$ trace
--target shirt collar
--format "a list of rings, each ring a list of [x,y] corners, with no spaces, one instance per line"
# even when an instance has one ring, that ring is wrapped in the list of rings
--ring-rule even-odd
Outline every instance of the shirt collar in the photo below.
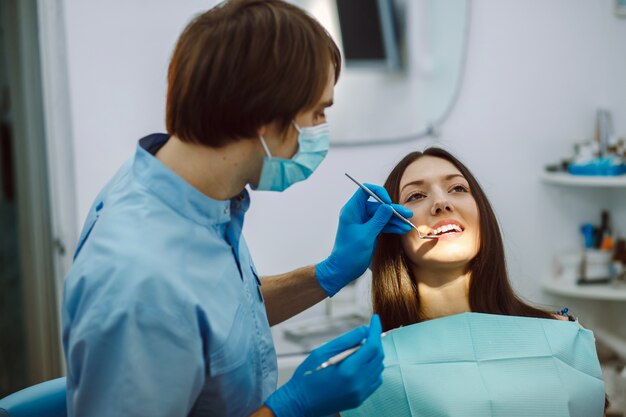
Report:
[[[213,199],[200,192],[154,157],[156,153],[169,139],[169,135],[156,133],[145,137],[139,140],[133,163],[133,172],[138,181],[169,206],[184,216],[202,225],[211,225],[225,223],[230,221],[232,212],[246,212],[249,206],[249,194],[245,189],[237,196],[229,200],[222,201]]]

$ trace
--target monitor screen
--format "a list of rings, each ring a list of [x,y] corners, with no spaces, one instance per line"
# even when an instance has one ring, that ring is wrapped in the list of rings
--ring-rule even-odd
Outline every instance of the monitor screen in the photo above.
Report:
[[[393,7],[392,0],[336,0],[344,57],[347,66],[380,67],[391,69],[399,67],[399,63],[395,28],[393,16]]]

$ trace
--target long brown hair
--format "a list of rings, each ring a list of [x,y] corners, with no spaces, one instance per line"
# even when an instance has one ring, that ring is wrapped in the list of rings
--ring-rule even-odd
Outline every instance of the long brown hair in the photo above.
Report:
[[[469,302],[471,311],[483,313],[544,318],[554,318],[551,314],[527,304],[515,295],[509,282],[502,239],[496,216],[482,188],[466,166],[445,150],[433,147],[421,152],[413,152],[405,156],[390,173],[384,185],[394,203],[398,203],[400,182],[407,166],[424,156],[436,157],[449,161],[459,170],[468,182],[471,193],[477,203],[480,219],[480,246],[477,254],[470,262],[468,268],[470,273]],[[374,313],[379,314],[384,329],[388,330],[404,325],[408,325],[425,320],[420,311],[420,303],[416,277],[414,276],[402,247],[400,235],[392,234],[380,234],[372,262],[372,297]]]

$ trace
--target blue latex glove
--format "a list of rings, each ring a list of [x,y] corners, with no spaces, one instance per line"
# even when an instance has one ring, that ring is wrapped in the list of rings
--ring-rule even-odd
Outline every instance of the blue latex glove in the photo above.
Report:
[[[374,201],[367,201],[370,197],[365,191],[359,188],[349,201],[345,204],[340,213],[338,229],[334,246],[330,256],[325,260],[316,265],[316,275],[320,284],[327,294],[331,297],[348,283],[362,275],[370,265],[377,238],[381,232],[403,234],[411,230],[411,226],[394,215],[390,207]],[[386,190],[382,187],[370,184],[364,184],[385,202],[391,205],[391,200]],[[409,209],[397,204],[392,205],[399,213],[408,218],[412,217],[413,213]]]
[[[339,337],[312,351],[310,355],[296,370],[292,378],[268,398],[265,403],[277,417],[324,416],[357,407],[382,384],[382,376],[384,355],[381,340],[381,324],[378,315],[373,315],[369,328],[362,326]],[[360,344],[364,339],[368,339],[359,349],[340,363],[314,372],[318,366],[336,354]],[[308,371],[314,371],[309,374],[304,374]]]

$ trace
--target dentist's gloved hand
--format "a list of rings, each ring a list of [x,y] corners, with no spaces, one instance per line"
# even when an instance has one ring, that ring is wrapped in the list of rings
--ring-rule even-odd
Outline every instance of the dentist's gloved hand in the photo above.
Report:
[[[310,356],[296,369],[293,377],[266,400],[265,405],[271,409],[277,417],[307,417],[324,416],[357,407],[382,384],[383,361],[384,357],[381,340],[381,324],[378,315],[373,315],[369,328],[362,326],[331,341],[311,352]],[[318,366],[336,354],[360,344],[364,339],[368,339],[359,349],[340,363],[314,372]],[[307,370],[313,373],[306,374]]]
[[[361,276],[370,265],[377,238],[381,232],[403,234],[411,230],[411,226],[394,215],[390,207],[374,201],[368,201],[369,195],[363,190],[359,188],[350,200],[345,204],[340,213],[338,229],[334,246],[331,254],[328,258],[316,265],[316,276],[320,284],[327,294],[331,297],[348,283]],[[364,184],[385,202],[391,204],[391,200],[385,188],[370,184]],[[392,205],[399,213],[408,218],[412,217],[413,213],[409,209],[397,204]]]

